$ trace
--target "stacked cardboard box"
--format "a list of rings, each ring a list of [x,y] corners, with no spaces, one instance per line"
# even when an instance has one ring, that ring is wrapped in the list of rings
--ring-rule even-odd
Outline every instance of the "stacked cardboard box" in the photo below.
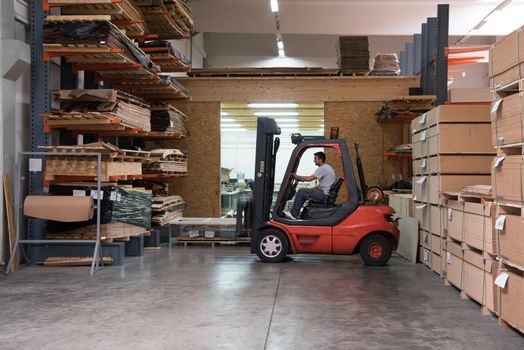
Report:
[[[442,222],[443,231],[447,235],[445,260],[446,270],[446,281],[461,290],[464,297],[468,297],[476,301],[483,306],[483,312],[497,312],[497,290],[494,283],[497,276],[496,247],[496,240],[492,228],[492,218],[494,214],[495,207],[491,201],[481,196],[475,196],[452,193],[444,193],[441,204]]]
[[[492,135],[493,143],[497,150],[497,157],[493,160],[492,173],[492,184],[496,202],[496,209],[492,219],[492,226],[498,246],[499,274],[498,285],[500,289],[499,307],[501,320],[524,333],[524,304],[521,299],[524,294],[524,220],[524,175],[524,119],[523,75],[524,69],[524,38],[521,38],[522,27],[495,44],[490,51],[490,77],[494,100],[492,104]]]
[[[420,261],[442,276],[446,268],[445,254],[446,248],[446,233],[442,225],[442,210],[440,204],[440,193],[453,191],[458,193],[464,187],[476,184],[490,184],[490,165],[494,152],[489,142],[490,130],[490,106],[485,104],[476,105],[444,105],[437,107],[413,120],[412,125],[413,159],[413,195],[415,202],[415,217],[419,220],[420,226],[419,243]]]
[[[341,73],[346,74],[360,74],[369,72],[369,59],[370,61],[368,36],[340,36],[336,46],[337,54],[337,62]]]

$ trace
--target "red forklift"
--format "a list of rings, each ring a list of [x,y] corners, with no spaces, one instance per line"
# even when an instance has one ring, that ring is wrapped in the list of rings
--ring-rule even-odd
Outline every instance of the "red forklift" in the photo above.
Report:
[[[376,266],[385,265],[389,260],[393,251],[397,249],[400,235],[397,219],[393,218],[394,210],[390,207],[366,200],[367,187],[357,147],[357,167],[360,183],[360,190],[358,187],[347,143],[334,134],[330,139],[318,136],[304,136],[292,133],[291,138],[295,146],[275,202],[272,207],[274,186],[276,155],[280,144],[280,129],[274,119],[260,117],[257,121],[257,129],[255,179],[252,202],[244,206],[244,225],[248,225],[252,230],[251,252],[256,253],[263,262],[280,262],[290,254],[312,253],[319,254],[345,254],[350,255],[359,253],[365,264]],[[343,169],[343,174],[331,187],[324,201],[320,203],[309,201],[302,210],[300,217],[295,220],[288,219],[283,213],[287,203],[295,194],[298,181],[293,179],[304,153],[311,148],[333,149],[338,156]],[[347,200],[342,203],[336,203],[341,188],[345,188]]]

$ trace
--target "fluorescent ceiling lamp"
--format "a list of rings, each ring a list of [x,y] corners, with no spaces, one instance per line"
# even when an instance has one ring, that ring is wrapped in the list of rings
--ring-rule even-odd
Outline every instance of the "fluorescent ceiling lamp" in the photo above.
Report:
[[[244,128],[222,128],[221,131],[224,132],[245,132],[248,131]]]
[[[248,106],[250,108],[294,108],[298,107],[298,103],[249,103]]]
[[[285,124],[277,123],[278,126],[282,128],[298,128],[298,124]]]
[[[221,121],[223,122],[227,122],[225,123],[230,122],[235,122],[236,120],[232,118],[222,118]]]
[[[226,123],[228,124],[223,124],[223,127],[226,128],[241,128],[242,126],[241,124],[235,123]]]
[[[298,119],[294,118],[287,118],[283,119],[278,119],[276,120],[278,124],[283,123],[290,122],[294,123],[298,122]]]
[[[279,57],[285,57],[285,53],[283,49],[279,49],[278,51],[279,55]]]
[[[282,41],[277,41],[277,46],[279,50],[284,50],[284,45]]]
[[[271,11],[273,12],[277,12],[279,11],[279,7],[278,2],[277,0],[270,0]]]
[[[257,116],[296,116],[300,114],[297,112],[265,112],[259,111],[254,113]]]
[[[222,111],[221,114],[221,116],[227,116],[230,114],[228,112]]]

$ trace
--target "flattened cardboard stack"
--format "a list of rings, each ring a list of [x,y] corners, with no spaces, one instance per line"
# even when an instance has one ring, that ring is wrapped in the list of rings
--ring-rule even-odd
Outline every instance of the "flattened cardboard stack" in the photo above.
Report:
[[[76,90],[60,90],[55,92],[55,100],[61,102],[61,108],[52,112],[46,116],[48,126],[65,127],[72,129],[76,128],[94,130],[113,130],[120,125],[123,130],[126,128],[137,128],[143,131],[151,131],[151,126],[149,104],[141,99],[123,92],[111,89],[80,89]]]
[[[188,118],[186,115],[171,105],[167,104],[168,105],[157,105],[151,107],[151,127],[153,131],[166,132],[178,132],[184,136],[188,136],[188,131],[186,125]]]
[[[393,54],[380,54],[376,55],[374,59],[373,68],[370,75],[385,76],[395,76],[400,74],[400,70],[398,58],[396,54],[392,53]]]
[[[446,231],[443,226],[442,217],[443,213],[439,196],[443,192],[460,192],[465,186],[480,184],[490,185],[490,163],[494,152],[489,142],[490,122],[489,105],[442,105],[418,117],[412,121],[413,162],[413,194],[415,210],[415,216],[419,221],[420,226],[419,241],[419,260],[440,275],[445,276],[446,264],[445,256],[446,248]]]
[[[491,85],[494,92],[492,106],[492,136],[493,144],[497,150],[497,157],[493,160],[492,173],[492,183],[496,204],[496,209],[492,219],[492,227],[498,243],[498,254],[500,274],[500,279],[497,284],[500,288],[499,311],[501,323],[506,323],[524,333],[524,304],[523,300],[524,290],[524,179],[524,91],[523,87],[524,69],[524,39],[521,27],[496,44],[490,49],[490,71]]]
[[[166,224],[175,219],[183,216],[183,210],[187,207],[182,197],[178,196],[163,196],[161,197],[154,197],[153,200],[152,209],[153,213],[152,222],[156,224],[161,226]]]
[[[339,67],[339,71],[344,74],[361,74],[369,72],[369,63],[370,59],[368,37],[366,36],[340,36],[336,46],[337,54],[337,62]]]

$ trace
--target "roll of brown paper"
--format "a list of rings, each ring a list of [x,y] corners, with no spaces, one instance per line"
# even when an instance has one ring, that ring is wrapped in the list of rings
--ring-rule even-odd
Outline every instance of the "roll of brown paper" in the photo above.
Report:
[[[89,220],[93,217],[94,209],[94,203],[92,197],[88,196],[26,196],[24,203],[24,215],[28,217],[34,218],[51,220],[63,222],[76,222]]]

